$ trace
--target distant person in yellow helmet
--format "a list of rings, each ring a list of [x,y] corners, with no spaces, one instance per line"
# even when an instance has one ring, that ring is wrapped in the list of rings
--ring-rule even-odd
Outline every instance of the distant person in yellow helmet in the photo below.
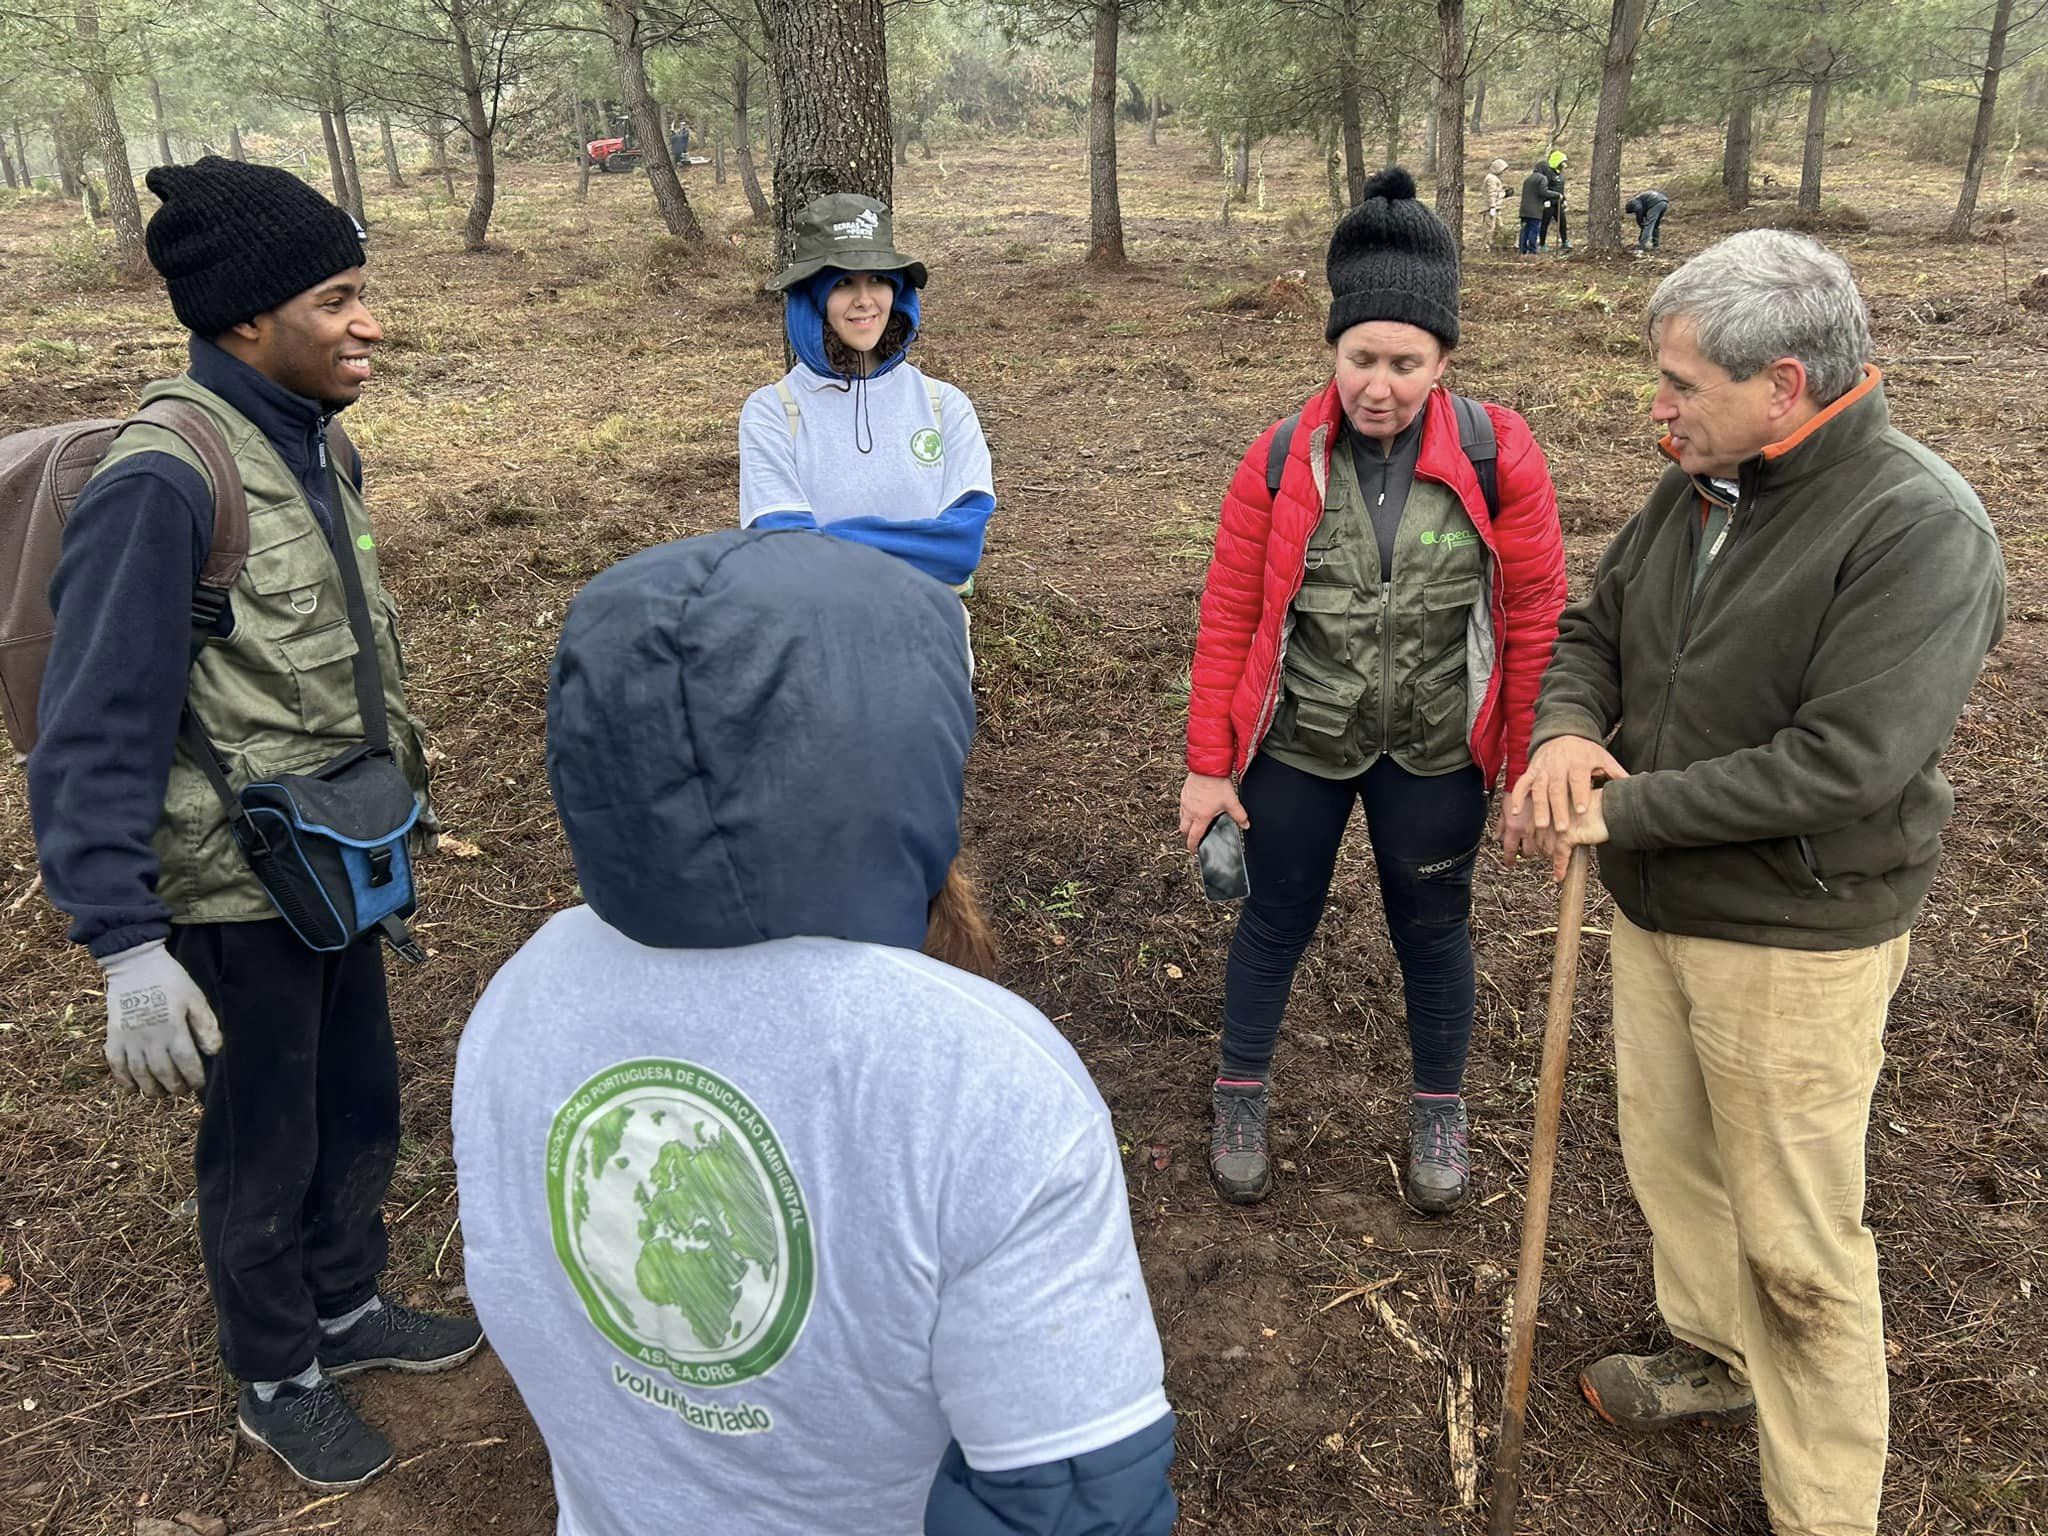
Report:
[[[1567,163],[1565,151],[1553,149],[1539,161],[1538,168],[1546,176],[1552,196],[1547,206],[1538,239],[1539,250],[1547,245],[1553,219],[1556,226],[1561,254],[1571,251],[1566,213],[1566,194],[1564,170]]]

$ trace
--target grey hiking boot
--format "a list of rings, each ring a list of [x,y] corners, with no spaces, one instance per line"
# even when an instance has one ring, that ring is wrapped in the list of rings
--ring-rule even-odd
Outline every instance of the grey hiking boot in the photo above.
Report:
[[[1749,1388],[1735,1381],[1727,1364],[1710,1353],[1680,1342],[1653,1356],[1612,1355],[1602,1358],[1580,1374],[1581,1390],[1597,1414],[1609,1423],[1629,1431],[1646,1432],[1686,1423],[1716,1424],[1741,1422],[1753,1416],[1756,1401]]]
[[[304,1485],[322,1492],[339,1492],[359,1487],[391,1465],[393,1450],[383,1435],[363,1422],[334,1382],[324,1379],[310,1389],[290,1380],[280,1383],[269,1402],[260,1398],[253,1385],[243,1387],[238,1403],[238,1429],[244,1437],[272,1451]]]
[[[1451,1211],[1464,1202],[1468,1191],[1470,1162],[1468,1115],[1460,1097],[1415,1097],[1411,1099],[1411,1144],[1405,1182],[1407,1200],[1418,1212],[1439,1213]]]
[[[335,1378],[371,1369],[386,1368],[415,1373],[433,1373],[453,1368],[472,1357],[483,1343],[480,1325],[472,1318],[420,1312],[395,1302],[384,1302],[342,1333],[322,1336],[317,1347],[317,1360],[324,1375]]]
[[[1267,1126],[1268,1090],[1264,1083],[1219,1080],[1212,1089],[1212,1129],[1210,1166],[1212,1181],[1219,1195],[1229,1203],[1248,1204],[1261,1200],[1271,1188]]]

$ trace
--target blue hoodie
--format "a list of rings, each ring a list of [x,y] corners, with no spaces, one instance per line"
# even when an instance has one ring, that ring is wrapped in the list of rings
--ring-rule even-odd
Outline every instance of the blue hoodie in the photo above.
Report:
[[[718,950],[801,935],[917,949],[925,939],[928,909],[958,852],[964,766],[975,722],[960,604],[943,588],[871,549],[755,528],[718,533],[644,550],[594,579],[572,603],[552,669],[547,711],[549,780],[586,902],[603,921],[645,946]],[[1113,1445],[1060,1461],[1000,1472],[976,1471],[954,1443],[936,1471],[924,1518],[927,1536],[1164,1536],[1178,1515],[1168,1478],[1175,1422],[1170,1412]]]

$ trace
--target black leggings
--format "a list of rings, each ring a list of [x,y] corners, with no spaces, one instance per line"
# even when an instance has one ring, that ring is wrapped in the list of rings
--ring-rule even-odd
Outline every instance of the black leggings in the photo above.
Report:
[[[1323,913],[1337,854],[1354,799],[1363,799],[1391,939],[1402,969],[1416,1092],[1460,1092],[1474,1015],[1475,977],[1469,922],[1473,869],[1486,818],[1486,797],[1480,772],[1474,765],[1442,776],[1418,777],[1384,756],[1363,775],[1344,781],[1321,778],[1259,755],[1244,774],[1239,792],[1252,826],[1245,840],[1250,891],[1234,935],[1227,964],[1222,1066],[1225,1077],[1266,1077],[1295,971]]]

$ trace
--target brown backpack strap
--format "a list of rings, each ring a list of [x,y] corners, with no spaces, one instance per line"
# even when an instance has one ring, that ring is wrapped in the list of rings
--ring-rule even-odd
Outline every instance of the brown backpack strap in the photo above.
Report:
[[[224,593],[234,584],[246,563],[249,543],[249,526],[246,496],[238,468],[229,447],[211,417],[204,410],[185,401],[162,398],[144,403],[132,419],[167,429],[182,439],[200,460],[212,484],[214,503],[213,535],[208,557],[199,575],[199,585]]]
[[[361,475],[359,453],[338,419],[330,419],[327,429],[327,444],[330,461],[360,490]]]

